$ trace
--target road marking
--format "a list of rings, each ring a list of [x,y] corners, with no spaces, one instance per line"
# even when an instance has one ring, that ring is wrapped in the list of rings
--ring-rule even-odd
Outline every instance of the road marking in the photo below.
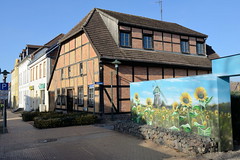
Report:
[[[86,148],[81,147],[83,150],[92,156],[94,156],[94,154],[85,149]]]

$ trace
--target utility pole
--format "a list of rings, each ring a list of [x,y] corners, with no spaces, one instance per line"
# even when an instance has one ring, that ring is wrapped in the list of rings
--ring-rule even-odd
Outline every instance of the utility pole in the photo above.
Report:
[[[160,8],[161,22],[163,19],[163,12],[162,5],[163,7],[162,2],[163,4],[162,0],[158,0],[160,1],[155,2],[159,4]]]

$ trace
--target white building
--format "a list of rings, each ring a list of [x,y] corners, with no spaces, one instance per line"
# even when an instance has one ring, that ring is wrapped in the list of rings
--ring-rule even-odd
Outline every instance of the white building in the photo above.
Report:
[[[48,93],[47,88],[48,82],[51,75],[52,67],[54,65],[56,57],[58,50],[58,45],[57,43],[60,38],[62,38],[63,34],[60,34],[52,40],[44,45],[44,46],[35,51],[32,55],[31,61],[28,65],[30,72],[29,92],[30,96],[30,109],[33,110],[38,110],[38,108],[40,112],[44,111],[48,111],[50,110],[49,105]]]
[[[20,52],[20,61],[18,66],[19,68],[19,108],[22,108],[27,111],[31,110],[30,105],[30,95],[29,88],[30,76],[29,72],[28,65],[30,62],[31,61],[30,56],[34,51],[41,47],[42,46],[31,45],[27,45],[25,49],[24,48],[21,54]]]

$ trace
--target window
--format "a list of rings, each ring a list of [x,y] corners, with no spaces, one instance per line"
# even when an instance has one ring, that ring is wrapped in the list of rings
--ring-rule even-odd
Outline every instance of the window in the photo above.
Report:
[[[30,77],[30,81],[33,81],[33,69],[31,68],[30,74],[31,73]]]
[[[36,66],[36,81],[38,78],[38,66]]]
[[[60,105],[61,103],[61,102],[60,89],[57,89],[57,98],[56,102],[57,100],[57,105]]]
[[[120,46],[125,47],[130,47],[130,33],[128,32],[122,32],[121,30],[120,35]]]
[[[143,45],[144,49],[153,49],[153,39],[152,35],[144,35],[143,38]]]
[[[185,53],[189,53],[189,44],[188,40],[181,40],[181,52]]]
[[[83,64],[81,62],[79,66],[79,71],[81,77],[83,74]]]
[[[42,64],[40,64],[39,69],[39,78],[42,78]]]
[[[43,65],[43,77],[46,77],[46,62],[44,62]]]
[[[41,90],[40,93],[41,91],[41,104],[45,104],[45,90]]]
[[[197,54],[204,54],[204,44],[201,42],[197,42],[196,48],[197,52]]]
[[[66,105],[66,101],[65,90],[63,87],[62,90],[61,101],[61,105]]]
[[[68,70],[68,78],[72,77],[71,76],[71,67],[69,65]]]
[[[64,79],[64,69],[62,67],[61,72],[61,79]]]
[[[95,102],[94,101],[94,88],[93,87],[89,87],[88,90],[88,106],[89,106],[93,107]]]
[[[79,86],[81,87],[78,87],[78,104],[79,106],[83,106],[84,104],[84,93],[83,86]]]
[[[32,80],[34,81],[35,79],[35,68],[33,68]]]

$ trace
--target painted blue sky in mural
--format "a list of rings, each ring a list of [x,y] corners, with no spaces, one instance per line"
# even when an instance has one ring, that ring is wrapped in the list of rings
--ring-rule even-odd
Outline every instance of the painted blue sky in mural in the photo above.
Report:
[[[160,89],[163,94],[163,96],[161,96],[161,99],[164,100],[166,105],[170,105],[175,101],[179,102],[180,97],[183,92],[187,92],[191,95],[193,104],[198,102],[194,97],[194,93],[196,88],[198,87],[202,87],[206,89],[209,98],[210,97],[214,96],[210,104],[216,104],[225,102],[229,102],[229,97],[225,96],[217,98],[218,97],[217,92],[217,77],[212,75],[204,75],[202,76],[196,76],[181,78],[167,79],[151,81],[139,82],[131,83],[131,92],[130,90],[131,96],[131,100],[134,96],[134,93],[138,93],[142,104],[146,104],[145,99],[149,97],[153,99],[154,96],[153,93],[154,88],[158,85]],[[223,93],[229,93],[229,88],[221,87],[220,86],[219,91]]]

